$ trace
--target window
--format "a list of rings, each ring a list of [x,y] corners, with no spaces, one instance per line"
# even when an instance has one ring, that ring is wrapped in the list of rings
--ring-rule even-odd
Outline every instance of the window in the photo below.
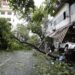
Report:
[[[9,12],[8,11],[8,15],[11,15],[13,13]]]
[[[63,19],[66,19],[66,12],[64,12],[63,15]]]
[[[6,6],[8,5],[7,0],[3,0],[2,3],[5,7]]]
[[[1,14],[4,15],[6,13],[3,11],[1,11]]]
[[[63,13],[57,17],[55,21],[54,20],[54,25],[56,25],[60,23],[61,22],[66,19],[66,12]]]

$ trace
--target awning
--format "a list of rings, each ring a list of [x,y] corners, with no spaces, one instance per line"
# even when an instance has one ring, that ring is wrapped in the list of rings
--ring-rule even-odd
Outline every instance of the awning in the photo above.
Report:
[[[51,37],[58,40],[60,42],[62,42],[69,28],[70,27],[67,27],[63,29],[60,29],[56,31],[52,34],[49,36]]]

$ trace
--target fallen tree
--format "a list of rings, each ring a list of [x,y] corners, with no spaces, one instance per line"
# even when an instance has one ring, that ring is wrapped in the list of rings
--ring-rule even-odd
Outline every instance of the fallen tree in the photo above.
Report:
[[[12,37],[16,39],[18,41],[24,45],[25,44],[26,44],[31,47],[40,52],[44,54],[48,54],[46,52],[42,50],[38,47],[32,44],[27,42],[28,41],[22,41],[15,36],[13,34]],[[47,55],[51,57],[54,59],[58,59],[59,57],[57,55],[50,53]]]

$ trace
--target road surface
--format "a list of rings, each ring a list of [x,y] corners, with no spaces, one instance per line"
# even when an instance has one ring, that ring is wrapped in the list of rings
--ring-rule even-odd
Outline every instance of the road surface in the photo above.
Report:
[[[33,52],[29,51],[31,52],[20,51],[16,51],[12,53],[8,52],[10,53],[6,52],[0,53],[0,75],[32,75],[32,69],[35,61],[34,60],[32,54],[33,56]]]

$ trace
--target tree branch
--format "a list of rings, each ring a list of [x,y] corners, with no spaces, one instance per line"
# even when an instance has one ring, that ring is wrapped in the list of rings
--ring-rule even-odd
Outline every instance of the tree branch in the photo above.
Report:
[[[19,39],[13,35],[13,39],[14,38],[20,42],[20,43],[30,45],[28,46],[32,47],[38,51],[44,54],[46,54],[46,52],[39,49],[39,48],[32,44],[25,41],[20,41],[20,39]],[[55,55],[50,53],[50,54],[47,55],[55,59],[59,58],[59,57]]]

